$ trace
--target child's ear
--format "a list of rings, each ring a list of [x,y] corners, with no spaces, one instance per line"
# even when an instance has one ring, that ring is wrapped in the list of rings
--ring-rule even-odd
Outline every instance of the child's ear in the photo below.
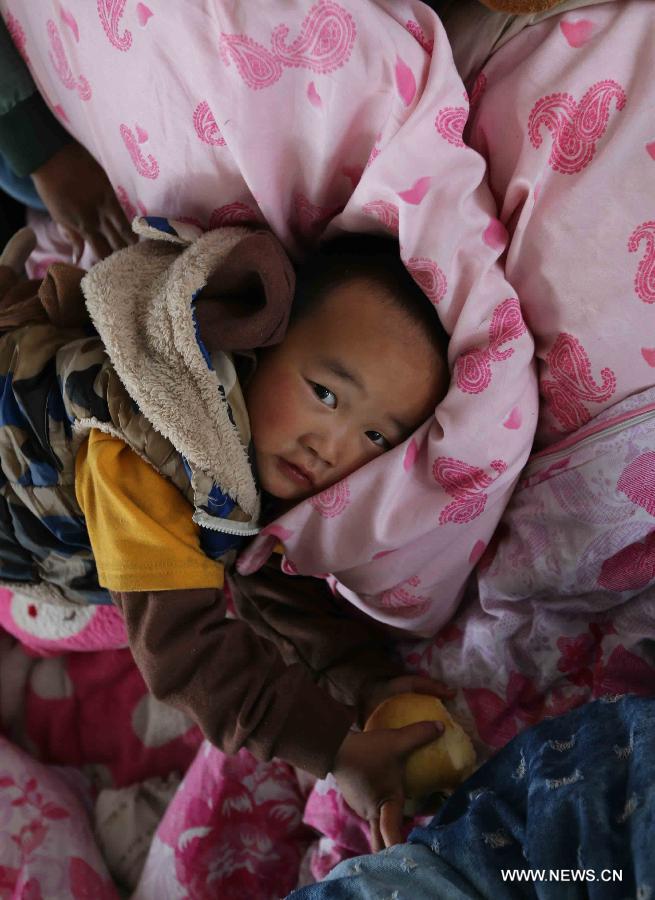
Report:
[[[545,11],[554,7],[560,4],[563,0],[481,0],[486,6],[493,10],[498,11],[516,14],[526,14]]]

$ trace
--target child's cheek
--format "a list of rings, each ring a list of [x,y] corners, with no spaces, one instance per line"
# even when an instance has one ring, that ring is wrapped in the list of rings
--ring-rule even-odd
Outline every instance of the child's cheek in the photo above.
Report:
[[[269,435],[275,438],[276,443],[286,444],[298,438],[301,415],[301,409],[302,399],[297,376],[282,372],[278,372],[269,395],[269,400],[262,411],[261,422]]]

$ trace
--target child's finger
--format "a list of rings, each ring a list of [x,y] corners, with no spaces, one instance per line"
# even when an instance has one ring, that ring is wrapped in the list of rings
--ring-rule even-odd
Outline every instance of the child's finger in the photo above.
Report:
[[[383,849],[385,845],[380,831],[379,820],[377,818],[369,820],[371,849],[375,853]]]
[[[402,757],[406,756],[416,749],[439,738],[444,733],[444,726],[442,722],[434,721],[424,721],[411,724],[394,730],[396,752]]]
[[[385,847],[389,847],[403,842],[402,828],[403,816],[403,805],[401,799],[390,799],[383,803],[380,810],[380,831]]]

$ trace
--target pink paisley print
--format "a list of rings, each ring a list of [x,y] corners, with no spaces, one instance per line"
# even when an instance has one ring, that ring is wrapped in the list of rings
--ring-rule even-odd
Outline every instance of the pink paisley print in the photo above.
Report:
[[[245,35],[235,35],[221,34],[219,49],[225,66],[230,66],[230,61],[234,62],[241,77],[248,87],[254,90],[258,90],[269,87],[278,81],[284,71],[281,62],[262,45]]]
[[[73,74],[65,52],[59,31],[54,21],[50,18],[47,22],[47,29],[51,50],[49,55],[52,63],[62,84],[69,90],[76,90],[81,100],[88,101],[92,95],[91,88],[86,78],[82,75],[76,78]]]
[[[371,150],[369,157],[364,168],[368,168],[380,154],[381,150],[377,145],[374,145]]]
[[[273,30],[270,41],[271,50],[246,35],[221,34],[220,49],[223,60],[226,65],[233,61],[246,85],[256,90],[268,87],[277,82],[281,76],[284,67],[297,68],[306,68],[318,74],[327,74],[345,65],[350,57],[356,36],[356,27],[353,17],[341,6],[332,0],[320,0],[309,11],[302,23],[298,37],[289,44],[285,43],[290,32],[288,26],[281,24]]]
[[[486,90],[488,81],[485,73],[481,72],[476,78],[469,92],[469,107],[471,112],[476,108]]]
[[[159,165],[152,153],[145,157],[141,150],[138,139],[132,130],[126,124],[121,124],[120,129],[121,136],[136,169],[139,174],[146,178],[155,180],[159,175]]]
[[[433,476],[437,482],[454,500],[441,511],[438,522],[443,525],[447,523],[462,524],[469,522],[478,517],[485,509],[487,498],[485,491],[507,468],[507,464],[501,460],[493,460],[490,464],[497,474],[490,476],[482,469],[449,457],[437,457],[433,465]]]
[[[652,531],[643,542],[637,542],[622,549],[603,563],[598,582],[600,586],[616,592],[641,589],[655,581],[655,531]]]
[[[296,217],[300,231],[304,234],[315,234],[317,230],[322,230],[332,218],[342,211],[343,206],[319,206],[303,194],[296,194],[293,199],[293,203],[296,213]]]
[[[541,386],[543,395],[550,406],[553,414],[565,429],[570,430],[577,428],[589,421],[591,414],[585,406],[584,402],[602,403],[608,400],[616,390],[616,376],[610,368],[603,368],[600,372],[602,383],[598,386],[591,373],[591,364],[587,353],[578,339],[569,334],[561,333],[550,350],[545,361],[552,379],[544,379]]]
[[[649,451],[635,458],[622,472],[617,483],[617,490],[624,494],[635,504],[646,510],[648,514],[655,517],[655,452]]]
[[[405,24],[406,29],[417,41],[426,52],[431,55],[434,48],[434,40],[427,38],[420,25],[415,20],[408,20]]]
[[[332,0],[320,0],[309,11],[301,26],[300,35],[289,45],[284,44],[290,29],[285,25],[281,25],[274,29],[271,38],[271,44],[273,51],[284,65],[291,67],[304,67],[321,74],[329,73],[343,66],[349,60],[356,34],[354,18],[341,6]]]
[[[116,196],[128,220],[132,221],[136,214],[136,208],[132,203],[126,190],[122,185],[117,185],[115,189]]]
[[[429,258],[419,257],[412,257],[406,264],[407,269],[429,299],[436,305],[442,300],[446,293],[447,289],[447,280],[445,274],[438,265]]]
[[[574,21],[564,20],[560,22],[560,29],[568,44],[574,49],[578,49],[585,45],[593,35],[594,29],[594,22],[583,19]]]
[[[69,10],[62,6],[59,6],[59,15],[61,22],[68,27],[73,35],[76,42],[79,43],[80,38],[79,31],[79,27],[75,18]]]
[[[328,207],[321,206],[313,203],[303,194],[299,193],[294,196],[294,200],[295,216],[299,232],[303,236],[316,237],[317,233],[325,228],[331,219],[343,210],[343,205]]]
[[[417,576],[413,576],[395,587],[382,593],[376,603],[379,608],[391,611],[400,616],[414,616],[424,611],[430,602],[430,598],[416,593],[416,588],[420,587],[421,579]]]
[[[463,107],[445,107],[439,111],[435,120],[435,126],[439,134],[447,141],[454,146],[461,147],[465,146],[462,135],[467,121],[467,109]]]
[[[465,352],[457,359],[455,370],[457,386],[466,393],[477,394],[487,389],[492,379],[491,361],[504,361],[514,354],[513,348],[500,349],[507,343],[517,339],[527,331],[517,298],[510,298],[501,303],[494,311],[489,328],[489,346],[485,349],[476,349]]]
[[[406,472],[410,471],[416,463],[419,452],[419,447],[415,439],[413,437],[409,443],[406,450],[403,461],[403,467]],[[377,558],[378,554],[377,555],[373,558]]]
[[[603,136],[609,123],[611,102],[615,100],[616,109],[620,112],[624,107],[627,99],[624,89],[614,80],[605,80],[595,84],[586,92],[579,103],[568,93],[557,93],[543,97],[534,106],[528,119],[528,133],[533,147],[538,148],[542,145],[541,126],[545,126],[552,134],[553,146],[548,162],[554,171],[564,174],[574,174],[583,170],[595,156],[597,141]]]
[[[222,227],[228,225],[239,225],[253,223],[260,221],[259,214],[246,204],[240,201],[233,202],[214,209],[210,216],[209,225],[210,230]]]
[[[147,216],[147,211],[143,203],[137,200],[136,203],[133,203],[126,189],[120,185],[116,185],[115,192],[117,197],[124,211],[127,218],[131,222],[137,214],[143,216]]]
[[[26,49],[26,35],[19,21],[9,12],[7,12],[5,22],[7,29],[14,44],[18,52],[25,62],[29,65],[29,58]]]
[[[193,120],[195,131],[200,140],[207,144],[217,146],[226,146],[226,142],[219,129],[214,116],[207,102],[202,100],[195,109],[193,115]]]
[[[642,241],[646,243],[646,252],[639,264],[634,283],[636,293],[643,302],[650,304],[655,303],[655,221],[647,221],[637,227],[630,237],[628,244],[628,248],[631,253],[637,252]]]
[[[399,57],[397,57],[395,69],[396,85],[399,94],[405,106],[409,107],[413,101],[416,94],[416,81],[413,73],[410,67]]]
[[[98,0],[97,5],[98,14],[104,30],[109,40],[118,50],[125,51],[129,50],[132,44],[132,36],[130,31],[126,29],[121,35],[119,32],[119,24],[124,12],[126,0]]]
[[[136,8],[137,18],[139,23],[141,27],[145,27],[150,19],[154,14],[152,10],[143,3],[139,2]]]
[[[350,491],[347,481],[343,480],[330,487],[311,498],[309,502],[320,515],[325,518],[333,518],[341,514],[346,508],[350,501]]]
[[[398,206],[388,201],[380,200],[375,200],[364,204],[363,209],[364,213],[379,220],[390,232],[397,236],[399,231],[399,211]]]

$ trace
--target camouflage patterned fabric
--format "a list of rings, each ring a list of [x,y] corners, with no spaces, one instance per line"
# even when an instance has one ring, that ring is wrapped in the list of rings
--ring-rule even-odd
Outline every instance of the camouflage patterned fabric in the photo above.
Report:
[[[112,353],[113,336],[97,337],[92,328],[66,329],[50,324],[26,324],[0,336],[0,583],[41,600],[78,603],[110,603],[109,593],[98,585],[96,569],[83,514],[75,496],[75,457],[90,428],[98,428],[120,438],[180,489],[195,510],[194,519],[200,524],[201,546],[211,558],[229,561],[247,535],[257,533],[258,493],[248,454],[248,421],[230,354],[221,354],[220,375],[196,332],[193,298],[184,284],[175,303],[176,315],[185,316],[189,338],[173,317],[174,333],[183,333],[184,355],[196,365],[195,383],[184,384],[187,372],[170,348],[151,347],[152,337],[138,332],[144,346],[132,346],[130,353],[142,366],[130,394],[117,373],[122,357],[117,346],[124,334],[118,336]],[[228,443],[240,453],[243,461],[228,468],[225,484],[193,458],[183,439],[175,440],[176,433],[201,433]],[[141,411],[151,396],[164,397],[162,415],[167,416],[166,392],[157,379],[157,365],[188,393],[189,403],[170,402],[172,426],[167,437]],[[124,255],[114,268],[114,255],[93,269],[83,285],[91,313],[107,301],[102,292],[108,284],[120,290],[122,267],[133,258]],[[172,262],[194,246],[190,238],[162,254],[148,254],[149,240],[121,253],[131,253],[141,267],[144,256],[161,259],[163,282]],[[191,421],[195,393],[215,398],[223,424]],[[255,499],[255,511],[244,511],[236,500],[238,484],[245,485]],[[152,323],[155,336],[171,328],[164,315]],[[216,263],[224,252],[214,239],[210,255]],[[95,315],[95,324],[102,335],[102,315]],[[174,295],[175,283],[168,280],[165,291]],[[141,308],[147,307],[148,297],[142,297]],[[232,247],[239,234],[227,241]],[[222,382],[228,371],[230,384]]]

